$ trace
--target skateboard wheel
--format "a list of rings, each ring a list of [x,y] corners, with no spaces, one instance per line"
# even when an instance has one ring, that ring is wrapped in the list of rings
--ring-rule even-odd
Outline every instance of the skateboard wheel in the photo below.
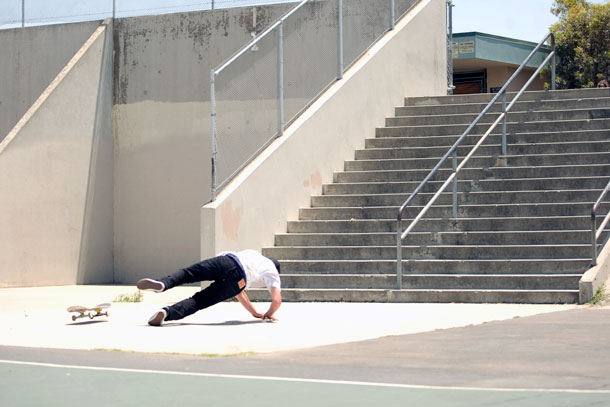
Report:
[[[76,315],[72,315],[72,317],[71,317],[73,321],[76,321]]]
[[[93,319],[94,317],[95,316],[91,313],[88,314],[88,315],[90,319]]]

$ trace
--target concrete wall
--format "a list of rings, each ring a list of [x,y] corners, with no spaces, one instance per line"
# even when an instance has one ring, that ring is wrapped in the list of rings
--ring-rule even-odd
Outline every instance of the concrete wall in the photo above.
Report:
[[[610,286],[610,244],[606,244],[599,253],[596,266],[592,267],[584,273],[579,282],[579,302],[582,304],[592,301],[599,288],[605,285],[607,291]]]
[[[332,172],[343,169],[344,160],[353,158],[354,149],[363,147],[365,138],[374,136],[375,127],[383,126],[385,117],[391,115],[395,106],[401,105],[405,96],[442,95],[446,93],[445,0],[423,0],[404,19],[345,74],[344,80],[337,82],[297,120],[288,129],[282,138],[278,139],[225,189],[214,202],[203,207],[201,211],[201,258],[209,257],[222,250],[256,249],[273,244],[274,233],[286,230],[286,220],[298,218],[298,207],[308,206],[311,194],[320,192],[322,182],[332,182]]]
[[[0,49],[2,53],[0,60],[0,116],[0,142],[37,99],[87,39],[99,25],[98,21],[71,24],[53,25],[37,27],[0,30]]]
[[[503,66],[498,67],[489,67],[487,71],[487,82],[488,90],[492,88],[501,88],[516,71],[517,67]],[[529,79],[535,71],[535,69],[525,68],[510,85],[508,89],[509,92],[518,92]],[[538,74],[527,90],[531,91],[540,90],[544,90],[544,81]]]
[[[121,19],[115,25],[115,69],[114,224],[114,265],[116,282],[131,283],[146,275],[160,276],[199,260],[199,210],[211,195],[211,180],[210,99],[209,86],[210,71],[252,39],[251,32],[259,33],[286,12],[293,4],[274,6],[233,9]]]
[[[94,32],[0,144],[0,266],[0,286],[18,286],[51,285],[112,281],[112,230],[108,220],[112,208],[111,134],[111,29],[98,23],[99,28]]]

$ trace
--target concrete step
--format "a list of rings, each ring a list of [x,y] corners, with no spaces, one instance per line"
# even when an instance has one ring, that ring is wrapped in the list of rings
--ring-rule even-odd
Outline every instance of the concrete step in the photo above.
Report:
[[[508,113],[507,120],[511,122],[516,122],[520,123],[534,121],[571,120],[583,120],[605,118],[610,118],[610,107],[608,106],[595,106],[577,109],[576,108],[556,110],[540,110],[524,111],[512,110]],[[413,116],[411,115],[398,116],[386,118],[385,127],[414,126],[447,125],[456,124],[470,124],[478,117],[479,113],[454,114],[424,115]],[[480,122],[489,123],[493,123],[500,115],[501,111],[494,111],[483,116]]]
[[[511,155],[506,156],[507,166],[515,166],[573,165],[594,164],[604,164],[610,162],[610,152],[593,152],[591,153],[545,154]],[[373,171],[390,170],[413,169],[426,169],[430,170],[440,161],[441,156],[436,157],[412,159],[408,158],[400,159],[383,159],[346,161],[344,167],[344,171]],[[497,160],[497,156],[480,156],[474,155],[469,162],[469,166],[475,168],[486,168],[496,165]],[[444,164],[444,168],[451,168],[452,164],[450,159]],[[459,163],[465,156],[458,156]]]
[[[502,190],[511,191],[577,189],[604,189],[610,177],[594,176],[596,177],[544,178],[493,179],[482,179],[475,181],[458,179],[458,191],[462,192],[483,191],[497,191]],[[421,183],[417,181],[405,181],[403,182],[336,183],[332,184],[323,184],[322,191],[323,195],[372,194],[402,193],[408,196]],[[440,181],[430,181],[421,192],[434,192],[438,190],[445,180]]]
[[[566,154],[593,153],[610,151],[610,141],[572,141],[560,143],[515,143],[507,145],[507,155],[511,156],[515,155]],[[436,147],[403,147],[381,148],[370,148],[355,151],[355,160],[391,159],[443,157],[448,150],[450,146],[438,146]],[[498,156],[501,152],[501,144],[483,144],[476,152],[477,156]],[[469,144],[464,144],[457,147],[458,156],[466,156],[472,149],[473,145]]]
[[[597,98],[610,97],[610,91],[607,89],[576,89],[552,91],[536,91],[524,92],[519,101],[551,101],[555,100],[559,101],[582,98]],[[448,104],[488,103],[497,95],[493,94],[477,94],[475,95],[430,96],[418,97],[407,97],[404,101],[404,106],[434,106]],[[507,95],[507,101],[511,101],[517,93],[509,92]]]
[[[450,219],[432,218],[423,218],[418,224],[416,231],[430,231],[434,232],[445,231],[457,231],[461,232],[484,231],[538,230],[581,230],[590,228],[590,215],[585,216],[559,216],[521,217],[483,217]],[[371,233],[396,232],[397,220],[358,220],[330,220],[288,221],[287,228],[287,233]],[[411,220],[406,218],[401,224],[403,231],[408,226]]]
[[[544,121],[516,122],[510,117],[507,126],[507,132],[511,133],[530,132],[556,132],[576,130],[583,130],[610,129],[610,119],[606,118],[579,120],[558,120]],[[464,133],[469,126],[468,124],[454,125],[441,125],[406,126],[388,127],[377,128],[375,134],[377,138],[386,137],[431,136],[454,135],[460,135]],[[471,131],[472,134],[484,134],[492,125],[493,121],[486,121],[475,125]],[[498,124],[494,133],[501,131],[501,124]]]
[[[334,302],[360,302],[411,303],[447,303],[451,302],[460,303],[512,303],[535,304],[578,303],[578,290],[464,290],[460,289],[456,290],[427,289],[415,290],[387,290],[381,289],[359,290],[337,289],[284,289],[281,294],[284,302],[309,302],[313,301]],[[269,301],[269,295],[266,290],[256,289],[247,291],[252,301]]]
[[[411,245],[430,245],[434,244],[445,245],[483,245],[487,244],[500,245],[511,245],[558,244],[568,243],[590,244],[591,236],[591,229],[570,231],[560,230],[543,231],[476,231],[467,233],[459,232],[413,232],[404,240],[404,244]],[[275,235],[275,246],[279,247],[288,246],[391,246],[396,244],[396,234],[389,232],[383,233],[284,233]]]
[[[577,109],[595,108],[601,106],[610,106],[610,97],[594,97],[535,101],[535,100],[520,101],[516,102],[511,112],[520,111],[537,111],[554,110]],[[394,113],[395,117],[406,116],[439,115],[470,114],[477,116],[486,107],[487,103],[467,103],[457,104],[444,103],[435,105],[403,106],[396,107]],[[498,102],[492,106],[489,112],[502,112],[501,102]]]
[[[576,203],[570,202],[556,202],[554,203],[538,203],[496,204],[478,205],[466,204],[458,205],[457,211],[458,217],[525,217],[548,216],[585,216],[591,213],[593,202]],[[299,213],[299,220],[329,220],[396,219],[399,207],[317,207],[315,208],[300,208]],[[439,205],[430,207],[425,217],[446,218],[452,217],[452,205]],[[408,206],[403,213],[404,218],[415,218],[424,206]],[[610,203],[603,205],[598,212],[600,216],[605,215],[610,207]]]
[[[577,131],[535,132],[529,132],[507,133],[507,145],[522,144],[560,143],[573,142],[606,142],[610,140],[610,134],[608,129],[588,130],[581,129]],[[427,147],[446,147],[447,151],[458,139],[460,135],[426,136],[407,136],[401,137],[389,137],[371,138],[365,140],[365,148],[397,148],[416,147],[420,148]],[[500,145],[502,141],[502,137],[500,131],[496,131],[489,135],[484,144],[491,145]],[[462,144],[464,146],[474,146],[480,139],[482,135],[474,133],[466,137]]]
[[[591,251],[591,244],[552,244],[550,245],[443,245],[419,246],[403,246],[403,257],[411,259],[509,259],[550,258],[588,259]],[[272,257],[279,259],[317,259],[321,260],[336,259],[351,259],[355,260],[376,259],[396,259],[396,246],[326,246],[302,247],[279,247],[267,248],[266,252]]]
[[[492,204],[525,203],[578,202],[595,202],[601,193],[601,189],[578,190],[569,190],[529,191],[490,191],[463,193],[458,193],[458,204]],[[391,206],[400,207],[408,197],[404,194],[379,194],[377,195],[327,195],[311,196],[311,207],[347,207]],[[435,195],[431,193],[420,193],[413,202],[414,205],[425,205]],[[435,201],[439,205],[452,205],[452,192],[445,192]]]
[[[463,168],[458,177],[470,180],[474,180],[483,178],[504,179],[529,178],[580,177],[610,176],[610,163],[603,164],[564,165],[546,166],[530,166],[524,167],[514,166],[483,168]],[[408,169],[406,170],[362,171],[351,171],[334,173],[334,182],[339,183],[389,182],[411,181],[422,180],[431,172],[426,169]],[[454,170],[442,168],[438,170],[436,179],[447,179]]]
[[[538,290],[542,289],[567,290],[577,286],[582,274],[558,274],[554,275],[538,274],[493,274],[481,275],[459,274],[441,274],[429,275],[410,274],[402,276],[402,289],[487,289]],[[397,278],[395,274],[364,274],[360,275],[350,274],[314,274],[310,275],[300,274],[296,275],[282,273],[282,289],[290,288],[355,289],[394,289],[397,285]]]
[[[513,274],[517,271],[522,274],[543,274],[547,275],[562,274],[577,274],[588,268],[591,259],[471,259],[467,261],[459,259],[403,259],[403,271],[405,275],[412,274]],[[353,260],[347,259],[335,260],[331,259],[323,260],[281,260],[282,275],[287,274],[396,274],[396,259],[387,260]]]

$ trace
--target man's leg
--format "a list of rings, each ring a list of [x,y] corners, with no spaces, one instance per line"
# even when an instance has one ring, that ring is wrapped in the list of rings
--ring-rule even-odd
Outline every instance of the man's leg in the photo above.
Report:
[[[231,276],[227,277],[213,283],[201,291],[189,298],[172,305],[165,308],[167,311],[166,321],[182,319],[198,311],[209,307],[237,295],[242,290],[237,283],[241,278],[236,279]],[[232,271],[228,271],[227,274],[233,274]]]
[[[243,272],[238,264],[230,258],[225,256],[220,256],[196,264],[186,269],[181,270],[162,280],[170,288],[177,285],[192,282],[207,280],[215,280],[212,284],[189,298],[170,306],[165,307],[149,320],[150,325],[160,325],[165,321],[181,319],[203,309],[237,295],[243,288],[243,283],[240,287],[239,282],[243,280]]]
[[[219,277],[225,268],[233,266],[233,262],[225,256],[220,256],[202,261],[191,266],[180,270],[163,278],[156,280],[148,278],[142,279],[138,281],[137,286],[139,289],[160,292],[167,290],[180,285],[204,281],[212,281]]]

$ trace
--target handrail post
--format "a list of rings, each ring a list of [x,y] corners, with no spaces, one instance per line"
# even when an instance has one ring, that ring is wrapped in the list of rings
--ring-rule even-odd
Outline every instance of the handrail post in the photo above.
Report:
[[[401,225],[401,217],[399,213],[397,224],[397,260],[396,267],[397,285],[397,289],[400,290],[402,289],[402,248]]]
[[[453,181],[452,203],[452,212],[453,218],[457,218],[457,173]],[[454,172],[456,172],[457,168],[457,149],[455,149],[453,156],[453,163],[452,167]]]
[[[279,123],[278,136],[282,136],[284,129],[284,74],[283,70],[284,66],[283,55],[283,20],[281,20],[278,27],[279,31],[279,36],[278,53],[279,58],[278,75],[279,87],[278,91],[279,95]]]
[[[593,267],[597,266],[597,231],[595,225],[595,212],[591,212],[591,266]]]
[[[507,153],[507,122],[506,99],[506,92],[503,92],[502,97],[502,114],[504,114],[502,128],[501,152],[501,156],[506,157]]]
[[[338,75],[337,79],[339,80],[343,78],[344,63],[343,46],[343,13],[342,0],[338,0]]]
[[[213,68],[210,72],[210,87],[211,109],[211,139],[212,143],[211,160],[211,201],[214,201],[216,197],[216,141],[215,122],[216,118],[215,103],[215,72]]]

